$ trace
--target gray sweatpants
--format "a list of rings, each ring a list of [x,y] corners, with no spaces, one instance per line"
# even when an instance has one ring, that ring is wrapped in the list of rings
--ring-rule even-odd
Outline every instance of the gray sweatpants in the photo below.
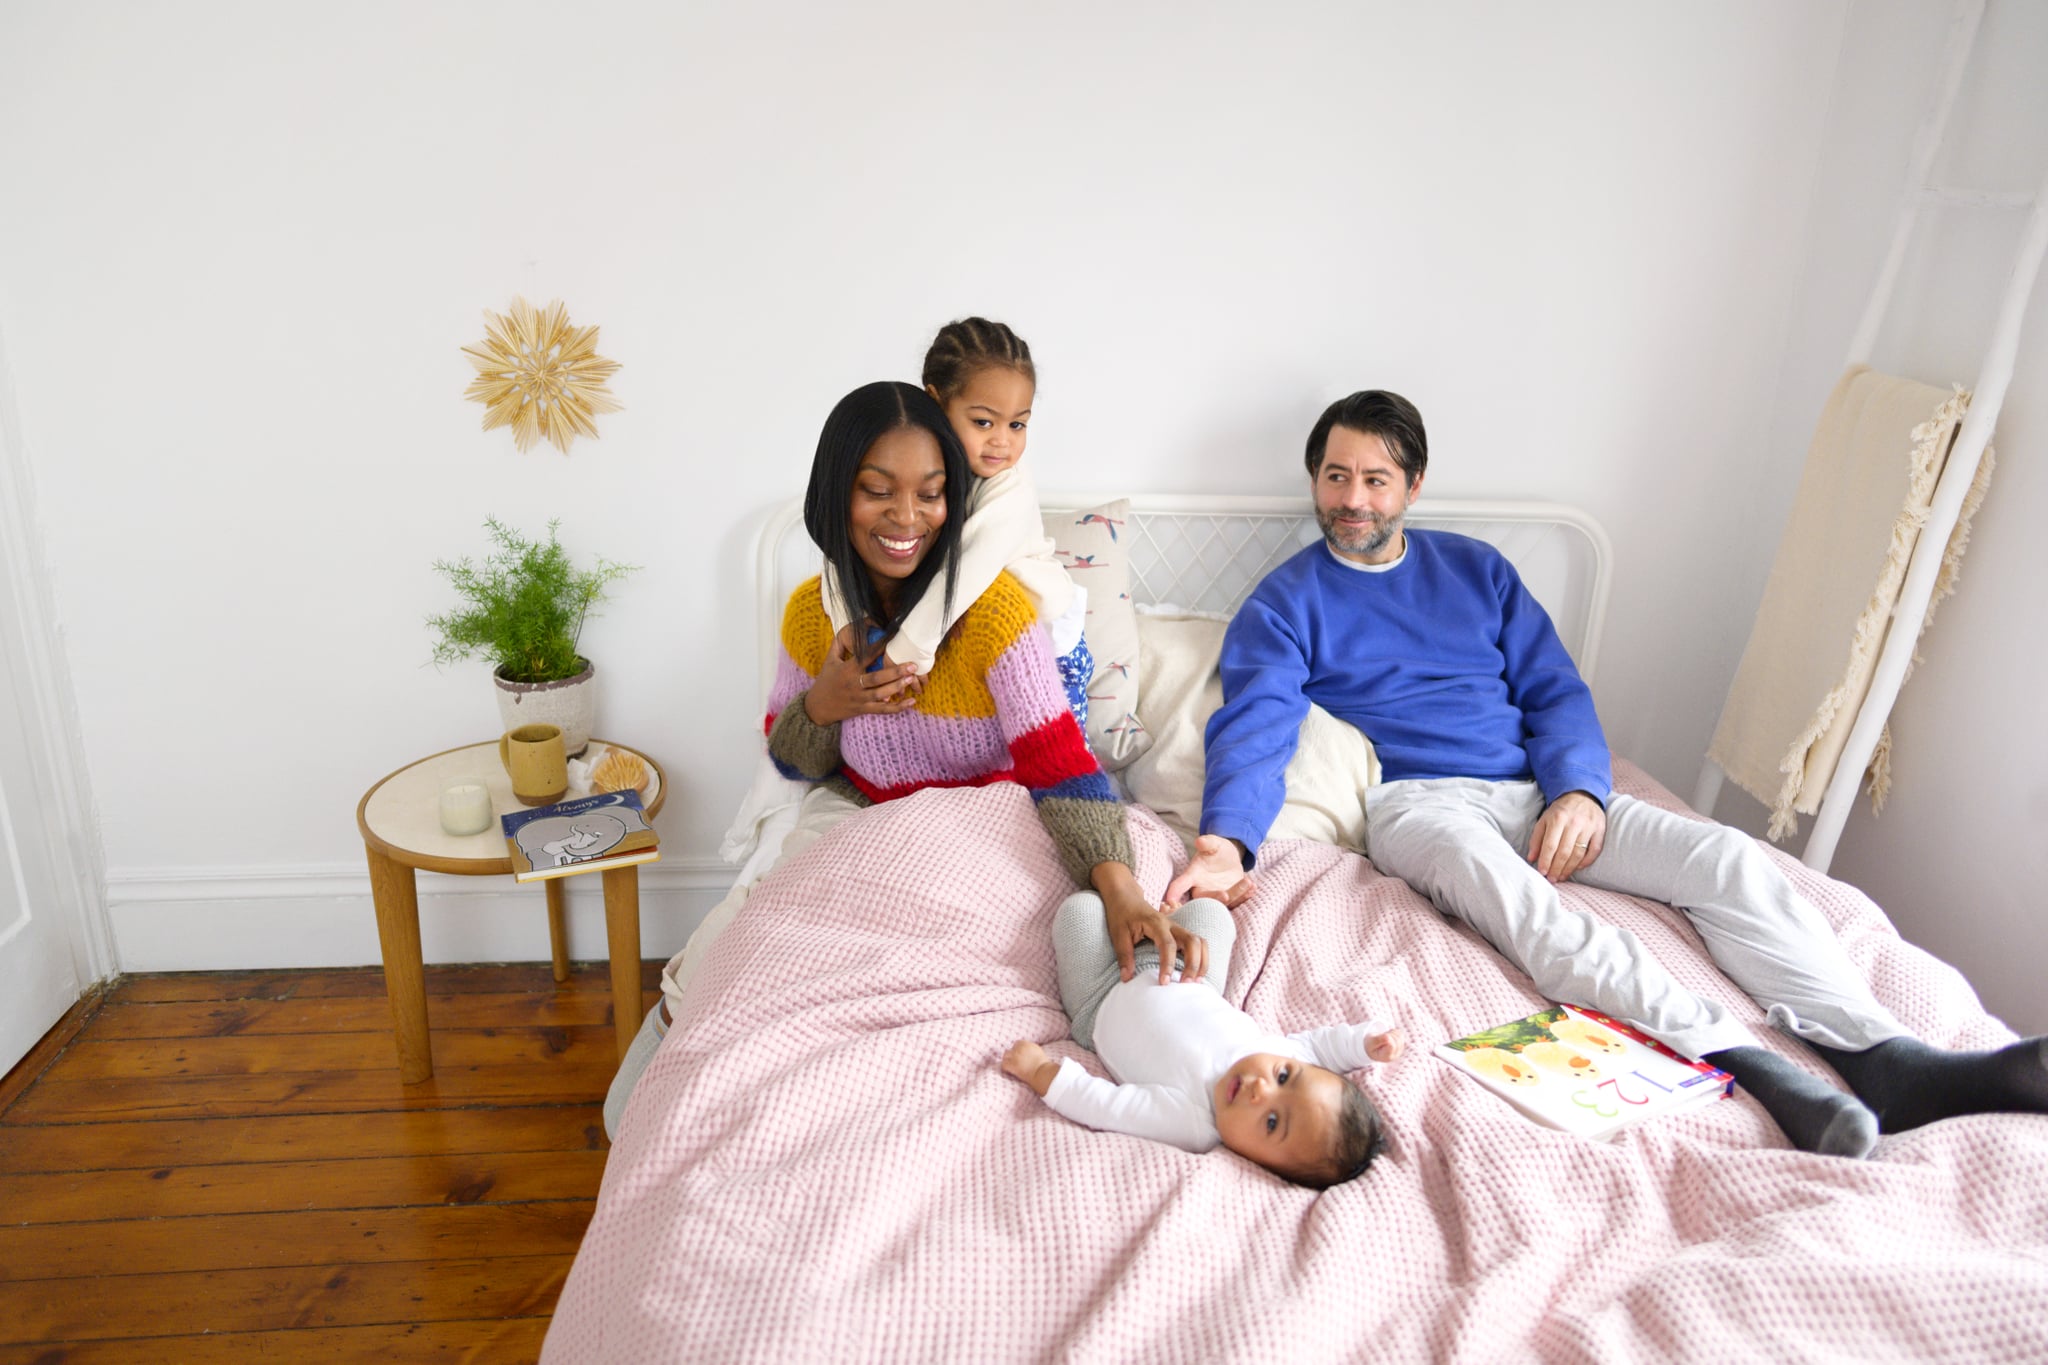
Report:
[[[1557,890],[1521,856],[1546,803],[1536,783],[1453,778],[1388,782],[1367,791],[1367,854],[1382,872],[1402,879],[1471,927],[1530,976],[1549,999],[1589,1007],[1636,1025],[1681,1053],[1693,1057],[1757,1041],[1725,1008],[1680,986],[1629,931],[1564,905]],[[1823,915],[1805,900],[1751,838],[1725,826],[1688,819],[1620,794],[1609,799],[1603,853],[1572,881],[1669,903],[1687,915],[1719,969],[1766,1009],[1771,1023],[1808,1041],[1855,1052],[1909,1032],[1872,995]]]
[[[1054,913],[1053,936],[1057,975],[1063,1005],[1070,1018],[1072,1036],[1082,1047],[1093,1050],[1095,1014],[1111,989],[1121,981],[1121,970],[1109,936],[1102,899],[1092,891],[1082,891],[1069,896]],[[1236,930],[1230,911],[1214,899],[1194,899],[1180,907],[1171,915],[1173,922],[1207,940],[1208,956],[1203,982],[1223,993]],[[1136,973],[1158,973],[1159,949],[1149,940],[1141,941],[1134,952]]]

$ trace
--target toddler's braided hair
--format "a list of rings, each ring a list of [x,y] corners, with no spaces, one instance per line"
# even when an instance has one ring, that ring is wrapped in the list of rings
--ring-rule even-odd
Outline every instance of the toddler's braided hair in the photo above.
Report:
[[[921,381],[944,403],[957,396],[975,374],[986,368],[1005,367],[1019,372],[1036,386],[1036,374],[1028,344],[1006,325],[976,316],[950,322],[938,332],[924,359]]]

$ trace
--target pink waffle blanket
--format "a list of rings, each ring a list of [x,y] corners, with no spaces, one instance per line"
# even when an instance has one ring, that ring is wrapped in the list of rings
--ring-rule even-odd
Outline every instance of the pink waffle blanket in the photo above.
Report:
[[[1964,1117],[1885,1139],[1866,1163],[1799,1154],[1743,1095],[1637,1127],[1607,1145],[1541,1129],[1431,1055],[1433,1044],[1539,1009],[1527,979],[1470,932],[1358,856],[1310,843],[1269,844],[1240,925],[1227,996],[1281,1032],[1376,1015],[1406,1024],[1408,1054],[1363,1078],[1389,1123],[1390,1149],[1364,1178],[1318,1195],[1219,1150],[1203,1155],[1071,1125],[997,1067],[1006,1045],[1026,1036],[1093,1065],[1067,1038],[1048,937],[1051,911],[1071,888],[1022,788],[918,794],[852,818],[763,883],[709,956],[697,992],[638,1084],[545,1347],[546,1362],[719,1361],[1968,1361],[2048,1361],[2048,1117]],[[1902,941],[1865,896],[1781,858],[1800,887],[1830,917],[1881,999],[1932,1043],[1973,1048],[2010,1039],[1955,971]],[[1690,987],[1722,999],[1801,1066],[1823,1068],[1720,976],[1681,917],[1643,901],[1570,887],[1571,898],[1634,931]],[[1141,883],[1158,892],[1180,847],[1146,812],[1131,814]],[[1620,789],[1677,810],[1671,795],[1626,767]]]

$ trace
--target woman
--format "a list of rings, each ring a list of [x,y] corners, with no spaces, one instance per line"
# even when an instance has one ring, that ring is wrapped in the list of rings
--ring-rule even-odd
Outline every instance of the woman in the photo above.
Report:
[[[767,719],[769,751],[783,774],[816,784],[798,832],[811,836],[845,812],[926,789],[1014,781],[1026,787],[1070,874],[1101,896],[1124,979],[1130,979],[1135,944],[1149,939],[1159,947],[1164,982],[1179,951],[1187,980],[1203,975],[1207,946],[1148,902],[1136,883],[1123,809],[1072,716],[1048,638],[1038,626],[1036,605],[1007,573],[967,609],[941,643],[929,672],[885,662],[884,651],[904,619],[928,591],[952,594],[952,567],[970,479],[965,455],[943,411],[931,396],[909,383],[878,382],[853,391],[836,405],[821,431],[805,502],[805,525],[842,588],[854,625],[832,632],[817,577],[796,588],[785,611]],[[609,1133],[667,1025],[667,1005],[678,1002],[700,940],[709,941],[739,907],[735,898],[718,910],[664,975],[664,1001],[651,1012],[613,1084],[604,1110]],[[785,856],[807,843],[792,835]]]

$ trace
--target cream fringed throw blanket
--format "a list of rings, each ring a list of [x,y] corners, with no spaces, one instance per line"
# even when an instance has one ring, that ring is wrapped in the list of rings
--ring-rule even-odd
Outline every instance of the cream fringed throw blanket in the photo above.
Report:
[[[1772,808],[1769,836],[1775,840],[1795,829],[1797,814],[1815,814],[1870,685],[1895,603],[1970,395],[1852,366],[1837,384],[1821,417],[1758,615],[1708,753],[1730,779]],[[1993,453],[1987,446],[1951,536],[1927,612],[1912,628],[1918,636],[1953,585],[1970,526],[1993,469]],[[1869,765],[1870,790],[1879,809],[1889,788],[1890,733],[1887,726]]]

